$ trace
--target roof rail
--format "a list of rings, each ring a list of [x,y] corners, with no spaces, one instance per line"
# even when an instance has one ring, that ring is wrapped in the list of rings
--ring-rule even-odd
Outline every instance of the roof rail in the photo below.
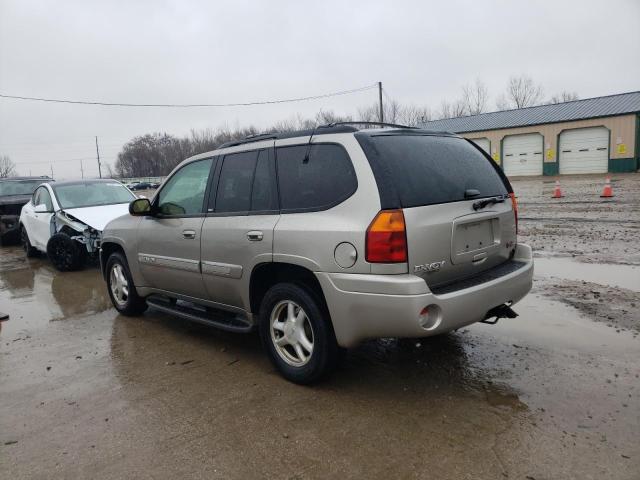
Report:
[[[264,140],[275,139],[279,136],[274,133],[264,133],[262,134],[255,134],[247,136],[243,139],[226,142],[216,148],[225,148]]]
[[[321,126],[323,127],[330,127],[338,125],[375,125],[391,127],[395,128],[399,128],[418,129],[418,127],[391,123],[371,121],[340,121],[334,122]]]

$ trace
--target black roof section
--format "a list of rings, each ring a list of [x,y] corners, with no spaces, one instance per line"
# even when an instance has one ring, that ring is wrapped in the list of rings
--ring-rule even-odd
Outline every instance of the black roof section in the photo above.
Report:
[[[436,120],[424,122],[421,127],[439,130],[444,130],[461,133],[502,129],[547,124],[636,113],[640,112],[640,91],[631,92],[553,104],[487,113],[477,115]]]
[[[407,134],[438,135],[453,135],[451,132],[428,130],[417,127],[378,122],[359,121],[339,122],[319,126],[313,129],[309,129],[289,132],[278,132],[253,135],[241,140],[226,142],[217,148],[221,149],[261,141],[273,139],[274,140],[309,136],[313,135],[314,137],[329,134],[358,132],[362,134],[375,135],[396,134],[402,133]],[[377,125],[391,128],[382,129],[359,129],[353,125]]]

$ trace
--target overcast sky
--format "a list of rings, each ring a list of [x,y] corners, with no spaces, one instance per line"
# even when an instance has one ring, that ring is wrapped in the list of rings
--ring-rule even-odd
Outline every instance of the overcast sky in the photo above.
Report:
[[[224,103],[267,100],[314,95],[361,87],[382,81],[387,95],[402,102],[438,107],[442,100],[457,98],[463,85],[479,77],[487,84],[493,99],[503,90],[510,74],[528,74],[543,86],[546,97],[565,89],[577,92],[582,98],[640,90],[640,0],[586,1],[394,1],[201,1],[57,1],[0,0],[0,94],[130,103]],[[113,163],[123,143],[137,135],[161,130],[181,136],[192,129],[253,124],[259,128],[296,115],[311,116],[320,109],[351,114],[377,99],[377,91],[371,90],[350,95],[298,103],[248,107],[185,109],[153,109],[68,105],[0,99],[0,154],[8,154],[17,165],[20,174],[50,174],[50,163],[57,178],[79,177],[82,157],[86,176],[97,175],[94,136],[99,137],[103,160]]]

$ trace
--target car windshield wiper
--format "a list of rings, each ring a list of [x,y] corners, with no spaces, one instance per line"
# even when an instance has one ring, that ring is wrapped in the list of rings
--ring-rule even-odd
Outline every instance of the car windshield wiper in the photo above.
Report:
[[[497,197],[493,197],[480,200],[473,203],[473,208],[474,210],[478,210],[484,208],[489,205],[500,203],[504,202],[506,197],[504,196],[495,196]]]

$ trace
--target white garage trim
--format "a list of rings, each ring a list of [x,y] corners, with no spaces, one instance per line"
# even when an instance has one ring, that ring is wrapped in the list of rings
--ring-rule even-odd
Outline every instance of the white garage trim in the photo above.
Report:
[[[543,136],[538,133],[524,134],[505,136],[502,143],[502,162],[504,173],[508,176],[530,176],[543,174]]]
[[[491,150],[490,152],[491,146],[490,141],[487,137],[484,137],[480,138],[475,138],[469,139],[481,148],[488,154],[491,155]]]
[[[605,127],[590,127],[585,128],[566,130],[561,133],[559,137],[559,174],[605,173],[608,171],[609,149],[609,141],[610,137],[609,130]]]

